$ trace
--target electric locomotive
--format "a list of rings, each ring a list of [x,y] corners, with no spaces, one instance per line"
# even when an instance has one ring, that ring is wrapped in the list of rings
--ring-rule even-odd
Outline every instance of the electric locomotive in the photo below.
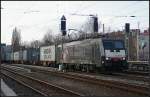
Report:
[[[119,70],[124,70],[128,69],[127,59],[126,56],[126,52],[124,42],[123,40],[108,40],[104,39],[106,40],[102,40],[103,44],[104,52],[105,53],[103,57],[102,55],[102,63],[105,69],[110,70],[118,71]]]
[[[63,52],[61,48],[62,45],[58,45],[56,49],[57,54],[56,59],[57,64],[63,64],[64,68],[68,70],[72,69],[72,70],[91,71],[119,71],[126,70],[128,67],[126,57],[126,52],[123,40],[116,40],[108,39],[97,38],[93,39],[87,39],[80,41],[76,41],[68,43],[64,43],[63,48]]]

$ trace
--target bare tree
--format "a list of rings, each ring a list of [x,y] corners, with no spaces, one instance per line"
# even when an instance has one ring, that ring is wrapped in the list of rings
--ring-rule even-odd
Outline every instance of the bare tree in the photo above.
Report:
[[[57,35],[53,38],[55,44],[60,44],[62,40],[62,38],[61,33]]]
[[[12,40],[11,40],[13,51],[16,51],[20,49],[21,41],[21,31],[15,27],[13,30],[12,36]]]
[[[80,29],[84,32],[88,33],[92,33],[93,31],[93,22],[94,22],[92,18],[89,18],[81,27]]]
[[[50,28],[44,36],[42,42],[43,40],[43,45],[50,45],[54,43],[54,38],[52,34],[52,29],[51,31]]]
[[[24,41],[20,44],[25,48],[29,48],[30,47],[30,43],[26,41]]]
[[[30,47],[35,48],[39,48],[41,46],[41,42],[38,40],[34,40],[30,43]]]

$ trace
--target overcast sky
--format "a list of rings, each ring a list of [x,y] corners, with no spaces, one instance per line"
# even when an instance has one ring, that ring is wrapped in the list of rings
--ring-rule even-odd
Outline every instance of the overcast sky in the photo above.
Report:
[[[122,29],[125,23],[127,22],[131,23],[131,28],[137,28],[137,22],[140,22],[140,29],[147,29],[149,26],[149,2],[147,1],[1,1],[1,41],[2,43],[11,44],[12,31],[14,27],[20,28],[21,32],[22,41],[27,41],[38,40],[42,39],[42,38],[46,32],[50,29],[52,30],[53,34],[57,34],[60,33],[59,28],[60,23],[60,19],[63,14],[66,16],[67,20],[67,29],[74,28],[74,29],[78,29],[88,20],[88,16],[83,16],[71,15],[72,13],[89,15],[90,14],[97,14],[99,22],[104,23],[106,27],[106,29],[111,26],[111,30],[115,30]],[[133,18],[131,17],[115,17],[117,16],[138,16]],[[102,28],[100,28],[101,32]]]

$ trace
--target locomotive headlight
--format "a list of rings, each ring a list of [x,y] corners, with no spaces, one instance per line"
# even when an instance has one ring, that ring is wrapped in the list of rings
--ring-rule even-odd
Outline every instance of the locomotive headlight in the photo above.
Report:
[[[108,56],[107,58],[106,56],[106,60],[109,60]]]
[[[125,60],[125,57],[121,58],[124,60]]]

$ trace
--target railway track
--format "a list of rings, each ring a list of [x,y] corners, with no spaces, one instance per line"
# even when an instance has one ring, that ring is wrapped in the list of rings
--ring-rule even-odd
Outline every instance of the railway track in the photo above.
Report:
[[[132,73],[113,73],[112,76],[114,76],[122,78],[130,79],[142,81],[149,82],[150,76],[146,75],[140,75]]]
[[[150,95],[148,91],[149,89],[149,87],[147,86],[141,85],[143,86],[139,85],[135,85],[126,83],[124,83],[117,81],[118,82],[111,80],[107,80],[97,79],[93,77],[92,79],[92,77],[82,76],[79,75],[66,73],[54,71],[38,69],[38,72],[47,73],[45,72],[50,73],[51,73],[55,75],[60,76],[71,79],[75,80],[79,80],[84,82],[91,83],[99,85],[102,85],[115,88],[120,89],[126,91],[132,92],[144,95]],[[37,71],[37,67],[36,69],[32,68],[33,70]]]
[[[2,93],[3,91],[2,95],[5,96],[45,96],[40,93],[30,88],[28,88],[30,87],[24,84],[20,83],[17,81],[13,79],[8,76],[5,75],[1,73],[1,86],[2,84],[1,89]],[[7,88],[5,88],[6,85]]]
[[[133,70],[135,71],[131,70],[129,70],[125,73],[130,74],[139,75],[144,76],[148,76],[150,73],[150,72],[139,71]]]
[[[133,85],[126,83],[119,82],[117,81],[118,82],[111,80],[107,80],[97,79],[89,77],[75,75],[65,74],[66,73],[61,73],[61,76],[68,78],[79,80],[84,81],[89,83],[93,83],[98,85],[102,85],[115,88],[121,89],[127,91],[133,92],[146,95],[150,95],[148,91],[149,89],[149,87],[137,85]]]
[[[65,88],[54,85],[38,79],[36,79],[32,77],[20,74],[13,70],[11,70],[5,67],[2,67],[2,72],[0,73],[4,74],[4,75],[9,77],[26,86],[30,88],[43,95],[44,96],[54,96],[52,95],[57,96],[84,96],[83,94],[77,93],[73,91],[65,89]]]
[[[80,75],[83,74],[81,75],[94,76],[99,76],[112,77],[122,79],[133,80],[140,81],[149,82],[150,76],[149,77],[146,73],[146,75],[143,75],[139,74],[141,75],[133,73],[122,72],[118,73],[104,74],[98,74],[86,72],[70,72],[74,74]]]

